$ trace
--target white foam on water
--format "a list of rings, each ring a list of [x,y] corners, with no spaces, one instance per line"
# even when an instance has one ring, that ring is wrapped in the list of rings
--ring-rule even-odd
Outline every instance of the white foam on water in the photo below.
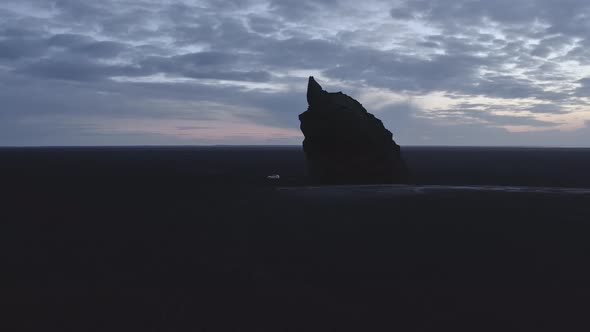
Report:
[[[371,193],[386,193],[408,195],[416,195],[436,193],[469,192],[493,192],[541,194],[572,195],[590,195],[590,188],[541,187],[509,186],[471,185],[463,185],[459,186],[447,185],[333,185],[331,186],[314,186],[292,187],[282,187],[276,189],[284,191],[318,191],[343,194],[344,193],[364,192]]]

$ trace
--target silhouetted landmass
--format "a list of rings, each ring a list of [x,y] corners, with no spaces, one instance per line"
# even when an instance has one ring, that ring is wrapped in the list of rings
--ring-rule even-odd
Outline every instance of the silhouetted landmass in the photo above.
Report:
[[[392,138],[392,133],[386,129],[381,121],[367,111],[359,102],[342,92],[334,93],[328,93],[310,76],[308,86],[307,97],[309,108],[299,116],[302,131],[305,136],[303,146],[308,162],[309,174],[313,183],[326,184],[363,184],[386,183],[402,183],[407,181],[407,170],[400,153],[400,148]]]
[[[302,184],[306,162],[301,147],[138,147],[134,148],[46,148],[0,149],[0,264],[2,271],[0,306],[4,331],[479,331],[588,331],[590,268],[588,262],[590,223],[589,190],[548,190],[533,188],[440,187],[393,185],[361,186],[282,186],[283,182]],[[404,157],[417,184],[467,184],[590,187],[590,149],[462,148],[405,147]],[[280,186],[268,186],[265,175],[281,174]]]

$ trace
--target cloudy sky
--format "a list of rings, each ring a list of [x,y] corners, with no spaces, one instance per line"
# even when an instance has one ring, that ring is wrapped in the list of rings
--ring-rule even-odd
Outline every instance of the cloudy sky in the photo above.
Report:
[[[485,145],[590,146],[590,2],[586,0],[413,0],[340,0],[216,0],[1,0],[0,5],[0,146],[40,145],[211,144],[301,144],[298,115],[306,109],[305,89],[308,75],[314,75],[327,91],[341,91],[359,100],[369,111],[382,119],[400,145]]]

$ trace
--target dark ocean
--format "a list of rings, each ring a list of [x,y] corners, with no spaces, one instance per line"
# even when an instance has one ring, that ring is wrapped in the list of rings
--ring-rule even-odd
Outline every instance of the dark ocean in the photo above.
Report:
[[[72,147],[66,148],[54,147],[50,148],[0,148],[0,177],[9,179],[15,176],[24,178],[39,177],[66,177],[98,177],[181,177],[189,181],[195,181],[199,184],[248,185],[263,184],[267,175],[278,174],[283,178],[276,184],[285,185],[305,185],[306,168],[304,155],[300,147]],[[590,187],[590,148],[513,148],[491,147],[404,147],[402,153],[412,174],[412,183],[422,185],[496,185],[570,187]]]
[[[300,147],[88,147],[80,148],[0,148],[0,253],[3,279],[0,303],[2,313],[19,323],[19,330],[54,331],[372,331],[377,330],[422,331],[589,330],[590,294],[590,149],[558,148],[404,147],[401,152],[411,172],[410,185],[312,186],[307,184],[305,158]],[[266,179],[273,174],[281,175],[279,180]]]

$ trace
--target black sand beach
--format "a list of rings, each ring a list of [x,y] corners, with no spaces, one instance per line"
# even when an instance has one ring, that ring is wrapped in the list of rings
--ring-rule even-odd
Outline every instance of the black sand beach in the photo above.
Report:
[[[225,331],[395,330],[408,331],[462,330],[479,331],[518,330],[586,330],[590,295],[589,241],[590,225],[590,149],[468,148],[404,148],[402,153],[411,171],[413,185],[305,187],[305,161],[299,148],[236,148],[146,147],[142,148],[38,148],[0,149],[2,190],[1,229],[3,280],[1,303],[4,315],[18,324],[15,330],[60,331]],[[268,182],[266,175],[281,174],[280,182]]]

